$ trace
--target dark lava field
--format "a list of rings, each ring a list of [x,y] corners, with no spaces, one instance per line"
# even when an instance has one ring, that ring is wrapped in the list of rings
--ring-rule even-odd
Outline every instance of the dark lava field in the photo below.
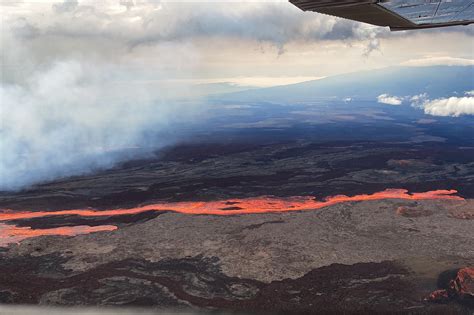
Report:
[[[468,120],[452,121],[448,118],[426,120],[413,114],[408,115],[395,109],[361,111],[349,121],[338,112],[324,114],[323,118],[301,120],[292,108],[280,107],[267,118],[263,104],[253,104],[253,109],[234,110],[241,114],[234,122],[216,114],[206,127],[195,127],[183,141],[122,163],[113,168],[39,184],[21,191],[0,192],[0,303],[56,305],[144,306],[159,310],[233,311],[251,313],[312,313],[316,311],[352,313],[393,312],[412,314],[473,314],[474,218],[474,125]]]

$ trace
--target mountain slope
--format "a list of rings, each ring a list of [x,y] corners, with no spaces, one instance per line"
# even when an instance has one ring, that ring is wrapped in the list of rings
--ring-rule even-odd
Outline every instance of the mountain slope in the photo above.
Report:
[[[396,67],[339,75],[322,79],[295,84],[226,94],[218,97],[225,100],[244,101],[298,102],[332,98],[344,98],[349,97],[361,100],[375,100],[378,95],[385,94],[400,96],[407,96],[427,93],[430,98],[444,97],[463,93],[474,89],[474,66],[434,66],[432,67]]]

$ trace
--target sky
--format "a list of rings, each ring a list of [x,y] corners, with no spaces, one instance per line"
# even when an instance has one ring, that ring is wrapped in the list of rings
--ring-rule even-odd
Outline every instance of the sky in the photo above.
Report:
[[[149,85],[158,80],[182,80],[187,83],[228,82],[241,85],[266,86],[298,82],[342,73],[397,65],[474,64],[473,53],[474,25],[421,31],[391,32],[387,29],[310,12],[303,12],[286,1],[140,1],[108,0],[98,1],[66,0],[66,2],[2,0],[2,80],[9,82],[20,82],[40,67],[45,67],[59,61],[76,60],[94,65],[118,67],[129,75],[126,79],[128,83]]]
[[[123,153],[124,148],[143,146],[152,141],[155,148],[173,143],[181,132],[176,126],[201,120],[206,114],[207,106],[203,94],[212,93],[213,87],[222,84],[237,88],[262,87],[287,84],[323,78],[338,74],[393,66],[474,65],[474,26],[454,27],[431,30],[391,32],[387,29],[310,12],[303,12],[286,1],[205,1],[83,0],[50,1],[34,0],[0,0],[1,19],[0,136],[0,189],[19,189],[35,183],[109,167],[130,157]],[[433,106],[430,112],[458,116],[472,110],[474,97],[466,94],[465,98],[422,101]],[[395,95],[381,95],[379,102],[395,105],[401,102]]]

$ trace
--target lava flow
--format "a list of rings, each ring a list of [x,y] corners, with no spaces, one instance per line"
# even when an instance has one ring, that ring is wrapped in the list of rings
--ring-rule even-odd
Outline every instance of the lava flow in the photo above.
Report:
[[[93,227],[87,226],[62,227],[46,229],[32,229],[28,227],[20,227],[12,226],[0,223],[0,246],[4,246],[10,243],[17,243],[25,239],[34,237],[50,235],[73,236],[83,234],[87,234],[95,232],[108,231],[112,231],[118,228],[112,225],[105,225]]]
[[[8,210],[0,211],[0,222],[6,222],[14,220],[29,219],[51,216],[59,216],[74,215],[84,217],[105,217],[121,215],[132,215],[148,211],[169,211],[186,214],[199,215],[219,215],[223,216],[232,215],[256,214],[314,210],[341,203],[350,202],[389,199],[422,200],[442,199],[457,200],[464,200],[461,196],[456,196],[457,190],[438,190],[420,193],[410,193],[403,189],[389,189],[373,194],[363,194],[354,196],[338,195],[329,197],[322,201],[317,201],[313,196],[284,198],[270,197],[262,197],[204,202],[189,202],[157,203],[131,208],[102,210],[86,209],[75,209],[55,211],[25,211],[19,212]],[[106,226],[88,227],[89,229],[74,230],[74,228],[42,229],[37,230],[20,228],[0,229],[0,245],[3,239],[22,234],[22,238],[33,237],[43,235],[69,235],[82,234],[100,231],[109,231],[116,226]]]

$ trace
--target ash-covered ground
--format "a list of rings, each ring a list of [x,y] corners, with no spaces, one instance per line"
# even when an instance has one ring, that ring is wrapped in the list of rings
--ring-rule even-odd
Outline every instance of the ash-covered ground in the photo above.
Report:
[[[18,304],[147,306],[159,309],[230,310],[252,312],[383,312],[472,314],[473,308],[472,278],[457,280],[458,270],[474,266],[474,146],[472,120],[428,119],[399,112],[394,109],[361,111],[350,119],[337,111],[314,118],[309,107],[304,110],[307,120],[301,121],[301,109],[277,107],[271,114],[264,114],[265,103],[248,107],[229,106],[233,115],[216,116],[207,128],[198,129],[190,140],[157,152],[154,156],[127,162],[112,169],[38,185],[22,191],[0,193],[0,202],[3,218],[0,224],[0,302]],[[392,198],[359,197],[312,210],[223,215],[177,213],[172,208],[184,205],[204,208],[214,201],[224,202],[229,213],[242,209],[238,203],[273,195],[269,202],[283,202],[290,210],[297,196],[314,197],[321,202],[327,197],[343,194],[351,197],[379,193],[388,189],[405,189],[412,193],[452,190],[441,198]],[[155,204],[172,204],[169,209],[151,209],[134,213],[124,213],[120,211]],[[81,210],[59,215],[50,213],[64,210]],[[434,296],[429,294],[438,289],[447,290]],[[8,215],[26,213],[22,218]]]

